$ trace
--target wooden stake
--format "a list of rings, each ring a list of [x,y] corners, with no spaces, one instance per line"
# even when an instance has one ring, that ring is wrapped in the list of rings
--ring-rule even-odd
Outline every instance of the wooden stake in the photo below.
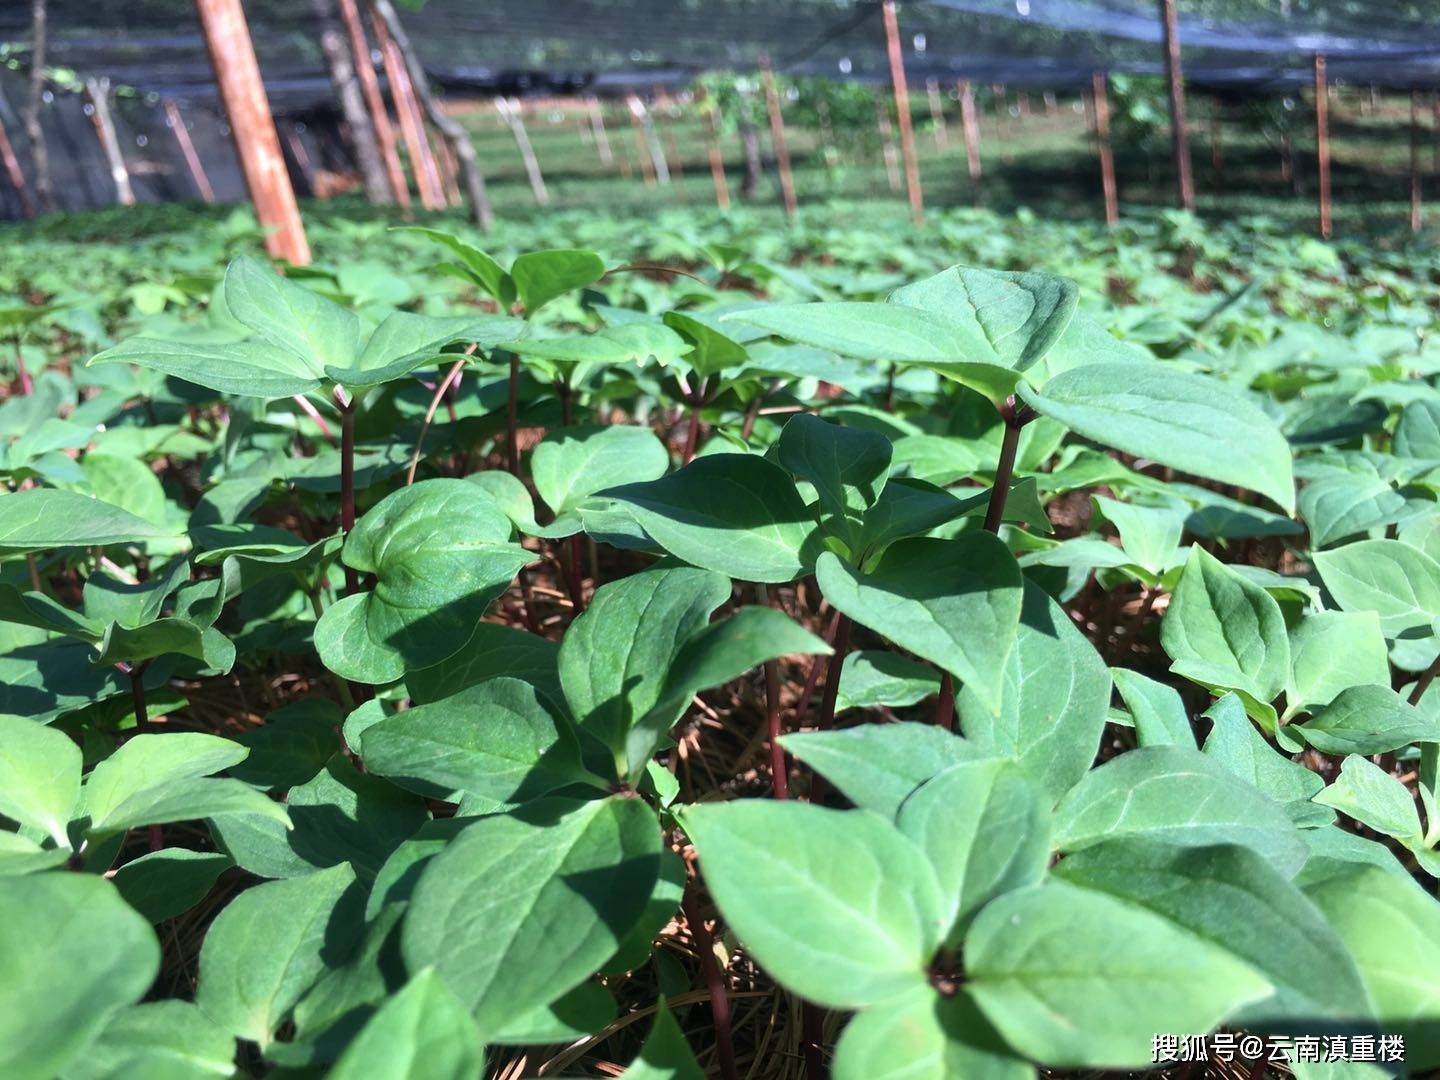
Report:
[[[781,105],[773,73],[768,56],[761,55],[760,64],[773,143],[781,185],[783,203],[787,217],[793,220],[796,216],[798,207],[794,185]]]
[[[266,249],[273,257],[286,260],[295,265],[308,265],[311,256],[241,4],[240,0],[195,0],[219,89],[231,126],[236,149],[260,226],[266,231]]]
[[[495,108],[510,129],[519,149],[535,201],[538,205],[545,206],[549,204],[549,196],[542,173],[522,117],[520,116],[517,103],[511,101],[502,96],[495,99]]]
[[[912,118],[910,113],[908,92],[894,0],[883,0],[882,10],[884,20],[891,77],[899,123],[902,155],[904,160],[907,190],[913,222],[918,225],[923,221],[923,199],[915,151]]]
[[[944,149],[948,144],[948,131],[938,82],[937,78],[932,77],[927,80],[926,86],[932,123],[932,133],[937,149]]]
[[[372,19],[377,45],[380,49],[384,68],[422,206],[428,210],[444,209],[445,201],[438,170],[426,139],[423,121],[404,60],[382,20]]]
[[[657,183],[669,185],[668,165],[655,133],[651,115],[638,94],[631,93],[627,100],[646,186],[653,187]]]
[[[1101,170],[1102,187],[1107,225],[1114,226],[1118,221],[1118,200],[1113,155],[1110,139],[1110,123],[1108,99],[1108,77],[1105,72],[1097,71],[1092,75],[1092,94],[1095,122],[1095,131]]]
[[[0,162],[2,162],[11,185],[15,190],[25,217],[29,218],[35,215],[36,207],[28,189],[24,175],[3,123],[3,119],[0,119]]]
[[[666,159],[668,170],[682,199],[685,197],[683,157],[674,129],[671,112],[673,102],[658,85],[653,89],[655,106],[651,116],[659,115],[658,129],[663,132],[664,142],[662,154]]]
[[[1332,234],[1331,206],[1330,156],[1328,129],[1328,91],[1326,77],[1326,63],[1324,55],[1317,53],[1314,57],[1315,113],[1319,193],[1319,231],[1322,238],[1329,239]]]
[[[1194,210],[1195,202],[1190,150],[1187,133],[1182,68],[1175,0],[1159,0],[1169,92],[1173,145],[1179,203],[1185,210]]]
[[[712,106],[705,97],[702,89],[699,103],[706,119],[708,139],[708,154],[717,207],[722,211],[727,211],[730,207],[730,198],[721,146],[718,116],[718,106]]]
[[[1409,222],[1412,233],[1419,233],[1422,224],[1421,201],[1421,183],[1419,163],[1419,91],[1412,88],[1410,106],[1410,153],[1409,157],[1410,175],[1410,207]]]
[[[87,77],[84,82],[86,95],[91,106],[91,120],[105,154],[120,205],[128,206],[134,205],[136,201],[131,184],[128,168],[125,162],[109,108],[108,100],[110,83],[108,77]]]
[[[207,203],[214,203],[214,193],[207,175],[196,151],[177,103],[172,99],[166,99],[164,103],[167,124],[174,133],[195,186],[203,201]]]
[[[614,163],[614,157],[605,126],[601,103],[595,95],[591,95],[587,98],[590,122],[601,164],[608,167]]]
[[[960,98],[962,126],[970,178],[977,182],[982,176],[982,167],[979,152],[979,127],[977,119],[973,85],[969,79],[959,80],[958,87]]]
[[[336,0],[348,36],[354,63],[394,199],[403,209],[410,207],[410,192],[396,145],[394,133],[378,82],[371,52],[357,5],[356,0]]]

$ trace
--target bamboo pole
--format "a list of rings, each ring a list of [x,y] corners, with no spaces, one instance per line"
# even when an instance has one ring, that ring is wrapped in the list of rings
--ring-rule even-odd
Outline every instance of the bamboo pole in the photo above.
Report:
[[[44,104],[45,77],[48,35],[47,0],[32,0],[31,44],[27,99],[22,119],[31,155],[34,180],[34,194],[41,210],[48,210],[54,207],[47,144],[40,115]]]
[[[781,186],[783,203],[787,217],[793,220],[797,216],[798,207],[781,105],[773,73],[768,56],[762,55],[760,62],[768,115]]]
[[[937,78],[932,77],[927,80],[926,86],[932,125],[932,133],[937,149],[944,149],[948,144],[948,131],[938,82]]]
[[[480,168],[472,141],[463,126],[445,112],[431,91],[426,73],[399,17],[389,0],[372,0],[372,9],[378,19],[384,23],[404,62],[412,88],[430,123],[440,134],[452,153],[465,186],[472,221],[484,232],[493,225],[493,215],[483,173]]]
[[[311,256],[241,4],[239,0],[195,0],[219,89],[231,126],[238,157],[260,225],[266,232],[266,249],[273,256],[300,266],[309,264]]]
[[[973,85],[969,79],[959,80],[958,87],[960,99],[963,134],[970,178],[977,182],[982,176],[982,167],[979,152],[979,125],[977,119]]]
[[[0,160],[3,164],[8,178],[20,202],[22,212],[26,218],[33,217],[37,211],[26,182],[24,174],[7,133],[2,119],[0,119]]]
[[[1114,226],[1118,221],[1118,200],[1112,148],[1110,138],[1110,123],[1108,97],[1108,74],[1097,70],[1092,77],[1092,98],[1095,122],[1095,132],[1101,171],[1102,187],[1107,225]]]
[[[1175,0],[1159,0],[1165,52],[1166,69],[1168,82],[1173,144],[1179,203],[1185,210],[1194,210],[1195,200],[1190,150],[1187,131],[1182,67]]]
[[[900,192],[902,184],[898,162],[898,151],[895,145],[893,127],[888,104],[883,94],[877,94],[877,129],[882,145],[882,154],[889,188],[893,192]]]
[[[601,164],[608,167],[614,163],[614,157],[604,122],[603,111],[599,99],[595,95],[591,95],[587,98],[590,122]]]
[[[902,155],[904,162],[907,191],[913,221],[918,225],[923,220],[923,200],[914,143],[913,125],[910,112],[908,92],[894,0],[883,0],[882,10],[884,20],[891,77],[898,117]]]
[[[404,208],[410,207],[410,192],[396,145],[394,133],[377,78],[372,55],[356,0],[336,0],[348,36],[356,73],[359,79],[363,97],[369,114],[394,200]]]
[[[1330,159],[1328,124],[1328,90],[1326,78],[1326,63],[1324,55],[1317,53],[1314,57],[1315,118],[1317,149],[1319,231],[1322,238],[1328,239],[1332,236]]]
[[[425,135],[424,125],[405,63],[383,20],[374,17],[372,23],[401,131],[422,205],[427,210],[444,209],[445,200],[438,170]]]
[[[105,155],[120,205],[129,206],[136,202],[129,175],[109,108],[109,77],[87,77],[84,82],[86,95],[91,106],[90,117]]]
[[[167,125],[173,131],[195,186],[203,201],[207,203],[214,203],[213,189],[192,141],[177,103],[172,99],[167,98],[164,103]]]
[[[1421,203],[1422,199],[1419,159],[1419,90],[1411,88],[1409,161],[1410,177],[1410,205],[1409,222],[1412,233],[1419,233],[1422,223]]]
[[[393,202],[378,141],[363,95],[354,60],[337,16],[335,0],[311,0],[311,8],[319,24],[319,41],[340,110],[347,141],[352,149],[368,201],[376,206]]]
[[[495,98],[495,108],[510,129],[519,149],[535,201],[538,205],[545,206],[549,204],[549,195],[539,163],[529,138],[523,119],[520,115],[516,104],[502,96]]]
[[[730,197],[721,146],[718,113],[718,108],[702,97],[699,102],[706,119],[709,163],[717,206],[721,211],[728,211],[730,207]]]

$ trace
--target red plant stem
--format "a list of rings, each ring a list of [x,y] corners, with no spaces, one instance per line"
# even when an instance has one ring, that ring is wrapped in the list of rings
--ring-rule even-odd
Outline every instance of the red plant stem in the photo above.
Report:
[[[32,591],[38,593],[44,593],[43,585],[37,561],[34,553],[27,553],[26,560]]]
[[[580,533],[575,533],[568,538],[568,557],[566,561],[566,568],[568,572],[568,583],[576,617],[585,610],[582,565],[582,541]]]
[[[347,536],[353,530],[355,523],[354,464],[355,422],[356,404],[353,399],[347,397],[341,405],[342,421],[340,492],[342,530]],[[347,596],[353,594],[359,587],[358,573],[349,564],[344,564],[345,592]]]
[[[701,411],[705,403],[706,391],[706,380],[701,380],[694,395],[689,398],[689,420],[686,440],[682,464],[688,464],[693,460],[697,448],[701,418]]]
[[[737,1080],[730,1005],[725,979],[715,955],[713,939],[702,917],[693,882],[685,890],[682,906],[701,964],[707,982],[716,1034],[716,1048],[723,1080]]]
[[[789,798],[788,777],[788,758],[780,742],[782,733],[778,663],[773,660],[764,664],[766,695],[767,725],[767,737],[770,752],[773,782],[773,794],[776,799],[785,800]]]
[[[573,396],[569,373],[565,372],[557,381],[557,390],[561,405],[562,417],[562,424],[567,427],[571,426],[573,422]]]
[[[463,358],[456,361],[437,388],[424,417],[411,460],[406,482],[407,486],[413,484],[421,455],[424,441],[440,403],[449,389],[459,378],[465,362]],[[453,405],[451,411],[453,417]]]
[[[129,677],[136,724],[136,735],[150,733],[150,727],[143,678],[148,662],[133,665],[125,662],[120,662],[115,666]],[[164,844],[162,827],[158,825],[149,825],[147,829],[147,845],[150,852],[159,851]]]
[[[327,443],[333,446],[335,442],[333,434],[328,423],[312,402],[304,394],[295,394],[292,398],[298,406],[314,423]]]
[[[797,729],[802,726],[821,673],[825,668],[827,657],[817,656],[812,659],[796,709],[794,725]],[[826,641],[834,641],[837,632],[840,616],[838,610],[834,615],[826,632]]]
[[[954,713],[953,680],[949,672],[943,672],[941,680],[935,715],[935,723],[946,731],[954,731]]]
[[[23,348],[17,339],[15,353],[17,374],[18,378],[19,392],[22,396],[30,396],[33,391],[33,382],[23,357]]]
[[[509,471],[518,478],[520,477],[520,456],[518,442],[518,385],[520,369],[518,355],[512,353],[509,357],[508,397],[507,406],[507,456]]]
[[[1012,479],[1020,432],[1026,420],[1018,415],[1015,406],[1015,399],[1011,396],[1000,410],[1004,425],[1002,443],[984,525],[987,531],[997,534],[1002,521],[1009,488]]]
[[[1440,671],[1440,655],[1436,660],[1423,672],[1413,687],[1408,699],[1409,704],[1418,706]]]

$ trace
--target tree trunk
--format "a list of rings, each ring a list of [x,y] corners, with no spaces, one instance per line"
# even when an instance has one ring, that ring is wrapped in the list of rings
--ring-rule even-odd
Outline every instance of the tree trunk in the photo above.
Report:
[[[30,60],[29,93],[23,121],[32,156],[35,194],[41,209],[53,209],[53,201],[46,143],[40,119],[45,83],[45,66],[47,46],[47,0],[32,0],[32,44]]]
[[[760,183],[763,171],[758,133],[754,125],[747,116],[741,120],[740,125],[745,161],[745,177],[741,186],[741,194],[743,198],[750,199],[754,197]]]
[[[471,209],[472,220],[483,230],[488,230],[494,221],[483,175],[479,169],[473,144],[462,126],[442,110],[430,90],[428,79],[390,0],[374,0],[373,9],[384,23],[404,59],[417,98],[430,121],[450,145],[466,187]]]
[[[375,206],[393,203],[374,126],[366,106],[354,63],[338,22],[334,0],[313,0],[313,6],[321,27],[320,42],[344,120],[368,201]]]

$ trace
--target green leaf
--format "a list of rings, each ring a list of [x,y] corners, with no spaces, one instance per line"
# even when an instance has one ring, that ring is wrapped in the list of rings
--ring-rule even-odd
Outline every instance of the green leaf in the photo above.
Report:
[[[359,348],[360,324],[356,315],[340,305],[280,275],[254,259],[243,256],[234,260],[225,271],[224,300],[230,314],[269,344],[292,354],[301,369],[318,378],[327,366],[342,368],[352,366]]]
[[[267,882],[250,888],[228,903],[210,926],[201,949],[195,1002],[212,1021],[234,1036],[267,1046],[295,1002],[330,966],[341,961],[357,939],[361,928],[358,910],[364,899],[349,865],[340,865],[292,880]]]
[[[1295,509],[1295,497],[1290,446],[1273,421],[1256,405],[1218,380],[1169,368],[1160,363],[1104,362],[1082,366],[1055,376],[1038,391],[1022,385],[1017,392],[1036,411],[1057,420],[1076,433],[1101,444],[1200,476],[1245,487],[1268,497],[1289,513]]]
[[[0,813],[23,826],[40,830],[60,847],[70,847],[66,829],[76,811],[80,797],[82,760],[80,748],[63,732],[23,719],[0,716]]]
[[[828,529],[843,538],[857,554],[856,543],[866,511],[876,503],[886,483],[892,453],[890,441],[878,433],[844,428],[807,414],[800,414],[791,419],[782,430],[777,444],[778,462],[791,473],[815,486]]]
[[[1330,703],[1342,691],[1357,686],[1389,683],[1388,654],[1378,615],[1371,611],[1347,612],[1323,611],[1307,613],[1290,632],[1291,672],[1286,689],[1286,717]]]
[[[553,337],[532,337],[505,343],[505,350],[529,359],[572,364],[642,364],[652,359],[661,365],[672,363],[686,356],[693,348],[675,331],[660,323],[640,322],[604,328],[590,334]]]
[[[1100,893],[1053,880],[1044,885],[1007,893],[986,907],[972,925],[964,946],[969,989],[980,1009],[1010,1045],[1045,1064],[1058,1067],[1147,1068],[1152,1064],[1151,1040],[1156,1032],[1208,1032],[1239,1008],[1269,996],[1273,986],[1249,965],[1150,911]]]
[[[1440,906],[1411,880],[1370,867],[1358,867],[1306,886],[1306,892],[1349,948],[1376,1009],[1381,1030],[1403,1036],[1406,1069],[1414,1073],[1440,1066],[1440,1032],[1434,1020],[1440,1013]]]
[[[1326,588],[1342,610],[1354,612],[1373,611],[1378,614],[1382,631],[1387,638],[1429,637],[1436,619],[1440,617],[1440,564],[1419,550],[1398,540],[1362,540],[1327,552],[1314,552],[1313,562]]]
[[[998,713],[1003,699],[1006,662],[1015,644],[1021,615],[1022,581],[1019,567],[1003,543],[989,533],[976,532],[951,540],[921,538],[901,541],[891,546],[868,573],[861,573],[828,551],[817,561],[816,574],[820,589],[830,603],[850,618],[947,671],[968,688],[991,713]]]
[[[867,724],[841,730],[785,734],[780,740],[787,752],[834,784],[854,805],[893,820],[905,799],[921,784],[952,766],[984,758],[984,753],[967,740],[928,723],[904,722],[884,725]]]
[[[788,582],[805,574],[814,560],[815,521],[786,472],[760,457],[743,453],[702,456],[673,474],[648,483],[623,485],[600,493],[614,498],[663,549],[686,562],[742,580],[775,583]]]
[[[1420,819],[1413,799],[1408,789],[1398,780],[1363,756],[1352,754],[1345,759],[1336,780],[1313,798],[1316,803],[1336,808],[1380,833],[1402,839],[1419,837],[1421,833]]]
[[[1194,546],[1161,624],[1161,643],[1172,660],[1171,670],[1208,687],[1238,690],[1247,698],[1247,706],[1268,731],[1274,732],[1277,720],[1269,703],[1283,690],[1289,678],[1291,657],[1284,617],[1277,602],[1265,590],[1223,564],[1198,546]]]
[[[696,1061],[679,1025],[662,998],[658,1006],[653,1024],[636,1060],[621,1075],[621,1080],[704,1080],[705,1074]]]
[[[1281,804],[1297,827],[1308,828],[1333,822],[1333,813],[1310,800],[1324,787],[1324,780],[1316,773],[1279,752],[1250,721],[1237,694],[1226,694],[1204,713],[1213,726],[1203,745],[1202,751],[1231,773]]]
[[[1181,746],[1156,746],[1123,753],[1088,773],[1057,806],[1055,813],[1056,845],[1064,852],[1079,851],[1109,839],[1130,836],[1150,838],[1181,846],[1201,846],[1228,843],[1251,847],[1287,876],[1293,876],[1306,859],[1305,847],[1287,815],[1277,803],[1240,780],[1211,757]]]
[[[1397,456],[1423,460],[1440,460],[1440,402],[1433,400],[1417,400],[1406,405],[1401,412],[1393,437],[1392,450]]]
[[[0,556],[12,556],[66,547],[88,547],[135,543],[174,536],[173,532],[145,521],[117,507],[83,495],[54,489],[36,488],[0,496]]]
[[[1368,755],[1390,752],[1416,742],[1440,743],[1440,719],[1410,704],[1387,685],[1361,685],[1345,689],[1330,703],[1315,710],[1310,720],[1293,728],[1312,746],[1323,753],[1339,755],[1351,754]]]
[[[133,1004],[148,990],[160,967],[161,949],[149,924],[122,900],[110,882],[90,874],[54,872],[0,879],[0,956],[4,957],[5,977],[0,982],[0,1072],[9,1080],[50,1080],[76,1061],[119,1008]]]
[[[328,1075],[336,1080],[471,1080],[480,1075],[485,1058],[478,1030],[468,1011],[431,967],[422,969],[400,990],[383,1003],[344,1052]]]
[[[170,999],[130,1006],[114,1013],[99,1035],[87,1047],[82,1058],[71,1063],[63,1072],[64,1080],[111,1080],[116,1077],[230,1078],[234,1073],[235,1041],[209,1021],[195,1005],[182,1000]]]
[[[572,249],[552,249],[522,254],[512,264],[510,272],[519,300],[527,316],[531,316],[546,303],[568,292],[599,280],[605,273],[604,263],[595,252]]]
[[[499,803],[524,802],[587,779],[573,731],[538,699],[534,687],[516,679],[501,677],[476,685],[440,701],[405,710],[364,729],[359,750],[368,771],[425,795],[453,801],[457,792]]]
[[[193,851],[180,848],[162,848],[126,863],[114,873],[113,880],[123,899],[153,924],[186,912],[207,896],[219,875],[233,864],[231,859],[222,853]]]
[[[1121,502],[1095,495],[1094,503],[1108,521],[1116,526],[1124,550],[1133,562],[1157,577],[1165,572],[1172,564],[1179,547],[1186,514],[1175,506],[1147,506],[1134,503]]]
[[[602,490],[624,484],[652,481],[664,475],[669,466],[669,455],[664,445],[647,427],[613,425],[562,428],[549,432],[531,453],[531,473],[537,492],[558,520],[574,510],[582,500]],[[580,530],[580,522],[576,519],[565,526],[572,532]]]
[[[510,541],[512,525],[484,490],[461,480],[444,478],[423,481],[392,493],[363,516],[347,538],[342,558],[353,569],[376,576],[374,590],[349,596],[326,609],[315,628],[315,645],[324,664],[342,677],[375,684],[398,680],[410,669],[431,666],[463,647],[483,613],[532,556]]]
[[[969,1080],[1033,1080],[1035,1069],[1014,1056],[962,987],[953,997],[944,997],[928,987],[909,995],[868,1008],[849,1020],[836,1047],[833,1068],[834,1080],[951,1080],[960,1076]]]
[[[688,807],[680,819],[698,852],[704,880],[725,921],[756,961],[781,984],[815,1004],[839,1008],[865,1007],[924,987],[931,957],[943,936],[949,909],[924,854],[889,822],[869,811],[838,811],[803,803],[753,799]]]
[[[611,993],[597,981],[586,981],[553,1002],[510,1020],[504,1029],[489,1038],[491,1045],[531,1045],[573,1042],[598,1033],[616,1020],[619,1006]],[[649,945],[647,941],[645,960],[649,959]]]
[[[1231,845],[1195,848],[1135,839],[1121,839],[1092,847],[1062,859],[1054,873],[1074,885],[1104,893],[1151,912],[1251,966],[1275,986],[1274,995],[1247,1007],[1244,1021],[1249,1024],[1304,1023],[1365,1017],[1369,1010],[1366,992],[1351,956],[1320,913],[1292,883],[1251,850]]]
[[[495,623],[480,623],[469,641],[462,649],[438,664],[410,672],[406,678],[406,686],[417,705],[439,701],[469,687],[502,675],[512,676],[533,685],[538,692],[554,703],[563,705],[557,669],[558,645],[538,635]]]
[[[776,609],[748,605],[729,618],[710,625],[691,637],[678,652],[666,677],[664,690],[654,706],[631,728],[626,741],[626,776],[637,777],[644,769],[661,738],[679,720],[692,698],[701,691],[729,682],[768,661],[789,655],[824,655],[832,651],[826,643]]]
[[[867,564],[897,540],[921,535],[986,506],[989,498],[988,492],[962,499],[932,484],[906,477],[892,477],[885,485],[877,501],[864,516],[861,531],[854,544],[855,553],[862,556]]]
[[[1016,888],[1038,883],[1045,875],[1051,852],[1050,798],[1017,764],[1002,760],[983,760],[954,766],[925,782],[902,803],[896,819],[897,828],[917,844],[929,860],[944,898],[953,906],[953,916],[946,933],[946,945],[954,948],[977,912],[993,898]]]
[[[461,360],[461,355],[446,357],[441,351],[450,344],[468,343],[486,352],[524,335],[528,329],[522,320],[506,316],[482,314],[450,317],[428,316],[398,310],[388,316],[372,334],[354,365],[350,367],[325,366],[326,378],[353,390],[361,390],[401,378],[422,365],[440,359]]]
[[[514,283],[496,260],[485,252],[441,230],[415,226],[397,227],[396,231],[415,233],[443,246],[459,259],[460,266],[469,278],[482,287],[498,302],[502,309],[508,310],[516,298]]]
[[[250,751],[245,760],[231,767],[228,774],[246,783],[268,790],[287,790],[314,777],[341,746],[337,731],[344,719],[344,713],[335,702],[318,695],[295,700],[267,715],[264,723],[243,731],[235,740]]]
[[[970,683],[962,686],[956,696],[956,708],[964,734],[980,752],[1015,759],[1054,802],[1084,777],[1096,757],[1107,716],[1111,692],[1109,673],[1102,658],[1061,607],[1033,582],[1025,579],[1022,615],[1014,647],[999,668],[1000,698],[998,711],[976,694]]]
[[[95,766],[85,782],[85,808],[91,818],[91,828],[103,827],[108,819],[127,801],[153,788],[162,788],[174,782],[208,776],[243,761],[248,752],[243,746],[230,740],[196,732],[167,732],[134,735],[108,758]]]
[[[730,582],[724,575],[692,567],[660,564],[598,588],[587,610],[568,627],[559,652],[559,671],[566,698],[579,728],[613,751],[622,767],[628,732],[661,701],[675,658],[687,641],[707,626],[711,614],[732,595]]]
[[[314,391],[323,384],[323,369],[302,360],[291,352],[265,342],[207,343],[159,340],[136,336],[96,355],[86,364],[124,363],[155,371],[224,394],[262,398],[282,398]]]
[[[837,699],[837,712],[860,708],[882,707],[899,708],[915,705],[938,692],[940,680],[938,673],[930,666],[891,652],[876,650],[866,650],[847,654],[842,667]]]
[[[747,353],[746,348],[698,317],[672,310],[663,316],[664,325],[677,332],[691,347],[685,356],[685,362],[702,380],[746,363]]]
[[[1301,515],[1308,525],[1312,546],[1319,548],[1403,519],[1407,511],[1407,499],[1384,478],[1372,473],[1345,473],[1318,477],[1308,483],[1300,495],[1299,503]]]
[[[598,969],[643,912],[659,874],[660,832],[654,813],[639,799],[613,798],[586,803],[545,799],[510,813],[481,818],[461,831],[421,872],[402,930],[402,950],[411,971],[432,964],[473,1015],[482,1033],[500,1030],[514,1017],[555,1000]]]
[[[1141,746],[1172,744],[1193,748],[1197,745],[1188,713],[1178,692],[1171,686],[1158,682],[1130,669],[1115,667],[1110,669],[1112,678],[1134,721],[1138,741]]]

